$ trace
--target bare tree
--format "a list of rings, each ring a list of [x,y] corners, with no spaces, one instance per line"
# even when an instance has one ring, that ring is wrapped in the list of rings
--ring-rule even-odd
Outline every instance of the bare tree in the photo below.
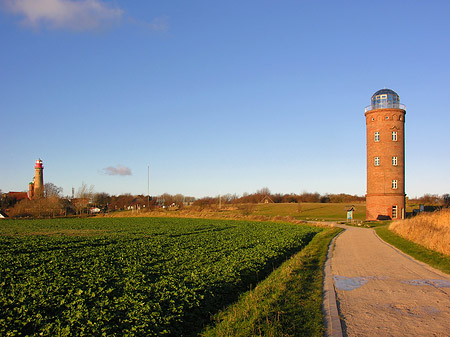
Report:
[[[184,205],[184,199],[185,199],[184,195],[180,194],[176,194],[174,197],[174,203],[180,208],[182,208]]]
[[[94,194],[94,186],[92,185],[88,187],[86,183],[82,182],[82,184],[78,189],[76,195],[76,199],[74,202],[74,204],[76,208],[78,213],[81,214],[83,210],[84,209],[88,206]]]
[[[54,184],[50,182],[44,184],[44,196],[47,198],[51,197],[55,197],[60,198],[62,193],[63,189],[62,187],[59,187]]]
[[[95,193],[93,199],[95,205],[102,208],[106,208],[107,206],[111,201],[111,197],[108,193],[102,192],[98,193]]]
[[[261,188],[262,189],[256,191],[256,194],[264,196],[270,196],[271,193],[268,187],[265,187]]]
[[[91,199],[93,197],[94,193],[94,185],[92,185],[88,187],[86,183],[82,182],[82,184],[78,189],[76,195],[77,198],[87,198]]]

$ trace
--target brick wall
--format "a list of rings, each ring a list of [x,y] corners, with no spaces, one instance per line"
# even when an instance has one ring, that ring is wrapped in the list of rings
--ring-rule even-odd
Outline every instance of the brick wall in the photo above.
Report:
[[[398,210],[398,218],[401,218],[402,211],[405,207],[405,197],[404,136],[405,110],[401,109],[378,109],[366,111],[367,145],[367,184],[366,207],[366,220],[375,220],[380,216],[387,216],[392,218],[392,206],[396,205]],[[392,139],[392,132],[396,132],[396,141]],[[375,141],[375,132],[378,132],[379,140]],[[397,187],[393,188],[393,180],[397,180]],[[393,165],[393,157],[396,157],[396,165]]]

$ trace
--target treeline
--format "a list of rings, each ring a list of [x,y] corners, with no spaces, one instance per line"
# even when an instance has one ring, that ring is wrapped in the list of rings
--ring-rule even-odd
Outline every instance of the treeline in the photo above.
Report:
[[[131,210],[145,212],[157,209],[180,209],[192,205],[204,208],[212,205],[272,203],[298,203],[307,202],[328,203],[333,202],[340,203],[344,202],[353,203],[364,202],[364,197],[345,194],[328,194],[322,195],[318,193],[286,194],[272,194],[266,187],[251,194],[245,193],[241,196],[234,194],[228,194],[215,197],[206,197],[198,199],[180,194],[173,195],[166,193],[159,196],[150,197],[143,195],[122,194],[117,196],[102,192],[98,193],[94,192],[93,187],[83,184],[73,198],[63,197],[60,194],[61,189],[51,185],[52,193],[46,193],[44,198],[35,200],[24,199],[16,200],[4,193],[0,207],[6,209],[9,217],[34,217],[79,216],[127,210]]]
[[[272,194],[268,188],[263,188],[252,194],[245,193],[241,196],[228,194],[215,197],[208,197],[197,199],[194,203],[194,205],[203,207],[208,205],[221,204],[246,204],[269,203],[300,203],[304,202],[315,203],[357,203],[365,201],[365,197],[361,196],[345,194],[346,193],[336,194],[326,194],[322,195],[318,193],[311,193],[305,192],[301,194],[282,194],[278,193]]]
[[[116,196],[105,193],[96,193],[92,192],[80,194],[73,198],[67,198],[59,196],[53,196],[30,200],[28,198],[20,200],[15,199],[7,194],[3,195],[0,202],[0,209],[4,209],[9,217],[27,217],[38,218],[43,217],[74,216],[90,215],[95,214],[126,210],[147,211],[159,208],[173,208],[180,209],[193,203],[195,199],[194,197],[187,197],[180,194],[175,195],[165,194],[155,197],[150,197],[142,195],[137,195],[125,194]]]
[[[345,194],[344,193],[338,194],[326,194],[322,195],[318,193],[308,193],[306,192],[301,194],[268,194],[266,195],[258,193],[247,195],[241,197],[236,200],[237,203],[262,203],[266,202],[281,203],[300,203],[304,202],[313,203],[333,203],[352,202],[356,203],[365,201],[365,197],[361,196]]]
[[[450,194],[436,195],[438,194],[426,194],[422,196],[415,198],[409,198],[408,202],[411,204],[421,204],[426,205],[441,206],[445,208],[446,208],[450,207]]]
[[[78,216],[126,210],[132,210],[145,212],[156,209],[180,209],[184,207],[193,205],[201,209],[215,205],[273,203],[359,203],[365,201],[365,197],[361,196],[342,193],[338,194],[323,194],[305,192],[301,194],[290,193],[290,194],[271,193],[268,188],[263,188],[251,194],[245,193],[241,196],[234,194],[228,194],[215,197],[206,197],[198,199],[180,194],[173,195],[166,193],[159,196],[150,197],[143,195],[122,194],[117,196],[102,192],[98,193],[94,192],[94,187],[83,184],[72,198],[61,196],[62,189],[49,182],[45,187],[44,198],[35,200],[23,199],[17,200],[14,194],[9,193],[1,194],[0,205],[0,210],[5,211],[9,217],[46,217],[69,216],[73,215]],[[450,207],[450,194],[439,195],[433,194],[426,194],[419,198],[409,199],[409,204],[417,204],[432,205],[442,207]]]
[[[24,199],[17,202],[9,209],[7,209],[7,213],[9,217],[31,217],[36,218],[43,217],[47,217],[66,216],[72,213],[71,208],[70,201],[66,199],[61,199],[57,197],[52,196],[34,200]]]

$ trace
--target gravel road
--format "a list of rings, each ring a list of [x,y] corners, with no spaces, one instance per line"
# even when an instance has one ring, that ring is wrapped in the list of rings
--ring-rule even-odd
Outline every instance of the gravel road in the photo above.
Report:
[[[337,238],[331,260],[331,275],[333,279],[344,336],[450,336],[450,276],[415,260],[382,241],[372,229],[359,228],[345,226],[346,231]]]

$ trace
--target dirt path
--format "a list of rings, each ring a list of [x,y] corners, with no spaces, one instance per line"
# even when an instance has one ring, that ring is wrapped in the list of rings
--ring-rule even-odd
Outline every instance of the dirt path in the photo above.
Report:
[[[331,260],[331,273],[333,277],[344,336],[450,336],[450,276],[416,261],[383,242],[372,229],[345,227],[346,231],[337,238]]]

